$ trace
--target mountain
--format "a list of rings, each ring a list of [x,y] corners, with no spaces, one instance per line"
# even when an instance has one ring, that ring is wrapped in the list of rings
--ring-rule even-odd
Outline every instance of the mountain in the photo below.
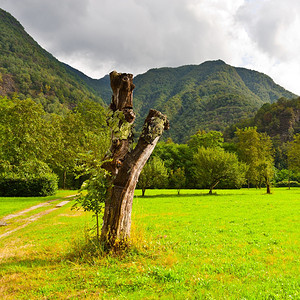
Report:
[[[256,113],[254,117],[240,121],[226,128],[224,132],[224,138],[226,142],[231,142],[236,140],[235,131],[236,133],[236,128],[256,127],[258,132],[263,132],[270,136],[273,144],[274,152],[274,157],[275,167],[279,169],[287,169],[288,167],[287,156],[288,142],[292,141],[295,134],[300,134],[300,97],[292,99],[281,98],[277,101],[271,104],[266,102]]]
[[[91,78],[82,72],[64,63],[63,63],[67,71],[74,75],[90,87],[95,94],[103,99],[105,99],[103,103],[104,104],[109,105],[111,100],[112,92],[110,85],[110,79],[109,75],[105,75],[103,78],[99,79],[95,79]]]
[[[136,86],[134,93],[134,107],[137,114],[137,131],[141,129],[142,123],[150,108],[154,108],[166,113],[170,120],[171,128],[164,136],[170,137],[177,142],[184,142],[199,129],[208,130],[222,130],[226,127],[241,119],[248,118],[254,115],[257,110],[265,103],[273,103],[281,97],[293,98],[297,96],[276,84],[271,78],[264,74],[243,68],[235,68],[220,60],[205,62],[199,65],[189,65],[176,68],[166,68],[152,69],[145,73],[135,77],[134,82]],[[100,94],[105,101],[109,102],[109,81],[106,77],[99,80]]]
[[[234,138],[234,133],[236,130],[236,128],[250,127],[257,127],[258,132],[264,132],[268,134],[277,144],[285,143],[293,140],[293,134],[300,134],[300,97],[292,99],[281,98],[277,101],[271,104],[269,103],[264,104],[256,113],[252,118],[243,120],[226,128],[224,135],[225,139],[230,140]]]
[[[17,92],[20,98],[30,97],[43,104],[44,108],[48,111],[53,112],[59,112],[64,109],[71,108],[84,99],[88,98],[103,104],[102,100],[93,89],[93,87],[82,80],[80,75],[75,72],[64,64],[60,62],[49,53],[38,45],[26,32],[23,27],[13,16],[1,9],[0,10],[0,96],[10,96]]]
[[[164,68],[152,69],[134,78],[136,88],[134,92],[134,108],[137,114],[136,125],[136,131],[141,131],[144,120],[150,108],[159,110],[168,115],[172,128],[163,135],[165,139],[170,137],[176,142],[186,142],[191,135],[195,134],[197,130],[222,130],[226,127],[240,120],[254,116],[255,112],[265,103],[273,103],[282,97],[289,99],[298,97],[275,83],[272,79],[264,74],[243,68],[236,68],[227,64],[221,60],[205,62],[199,65],[188,65],[175,68]],[[108,75],[98,80],[90,78],[81,72],[59,61],[49,53],[39,46],[26,32],[20,23],[8,13],[0,9],[0,96],[13,96],[16,92],[21,99],[29,97],[42,104],[45,110],[49,112],[62,113],[75,106],[82,101],[87,98],[105,105],[111,102],[111,89]]]

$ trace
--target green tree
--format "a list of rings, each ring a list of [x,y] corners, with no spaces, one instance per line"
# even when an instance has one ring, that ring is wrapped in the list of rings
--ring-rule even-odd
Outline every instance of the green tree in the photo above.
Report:
[[[37,104],[31,99],[20,100],[16,98],[10,99],[2,98],[0,102],[0,148],[1,160],[8,162],[12,165],[17,166],[26,161],[37,160],[46,161],[49,155],[49,150],[51,142],[47,133],[48,132],[49,124],[45,117],[46,115],[41,105]]]
[[[108,128],[106,122],[104,109],[99,104],[86,100],[76,107],[75,111],[70,111],[64,116],[60,116],[53,114],[48,116],[53,129],[52,132],[52,147],[51,152],[52,154],[50,164],[55,171],[60,175],[62,188],[64,188],[68,185],[72,188],[75,176],[82,173],[82,168],[89,166],[93,163],[96,168],[96,163],[102,160],[109,147],[110,142]],[[85,178],[78,178],[79,186]]]
[[[242,129],[237,129],[236,134],[238,138],[238,152],[240,159],[248,165],[248,170],[246,176],[248,183],[249,188],[251,182],[253,184],[257,187],[260,187],[263,182],[267,188],[267,193],[270,193],[270,189],[271,181],[274,175],[274,152],[272,142],[269,136],[265,133],[258,133],[256,127],[249,127]]]
[[[197,152],[194,156],[196,179],[203,185],[209,187],[209,194],[212,194],[213,189],[222,181],[229,181],[233,183],[239,188],[244,182],[245,178],[245,173],[247,169],[246,165],[239,162],[237,157],[235,154],[226,152],[220,148],[210,148],[200,147]]]
[[[270,194],[271,192],[270,188],[271,184],[271,181],[274,176],[274,160],[273,155],[274,157],[274,152],[271,138],[265,133],[260,133],[259,136],[260,139],[259,144],[259,149],[258,154],[259,154],[257,170],[258,169],[259,182],[259,187],[263,181],[266,185],[267,189],[267,193]]]
[[[93,132],[108,131],[107,125],[106,122],[106,112],[105,110],[100,104],[90,100],[84,100],[78,104],[75,110],[75,114],[80,114],[80,117],[83,122],[88,129]]]
[[[52,157],[53,169],[59,174],[62,181],[62,187],[66,189],[67,183],[67,175],[73,175],[79,158],[79,154],[83,152],[84,138],[84,125],[82,121],[76,114],[70,111],[67,115],[63,118],[56,119],[56,128],[57,134],[55,138],[57,148],[55,152]]]
[[[248,183],[248,189],[251,183],[256,184],[258,180],[258,162],[259,152],[258,154],[259,148],[259,135],[255,127],[248,127],[244,129],[237,129],[236,134],[238,138],[237,146],[238,148],[238,152],[240,159],[248,165],[248,169],[246,174],[246,178]]]
[[[186,178],[184,187],[189,188],[194,188],[194,182],[193,177],[194,179],[193,160],[193,151],[189,148],[187,144],[178,144],[174,143],[170,141],[164,142],[159,142],[154,150],[152,155],[158,157],[163,160],[164,164],[167,169],[169,174],[176,171],[179,168],[185,172],[185,176]]]
[[[36,103],[30,99],[21,100],[15,96],[11,99],[0,97],[0,170],[15,172],[24,168],[18,167],[24,165],[29,166],[32,161],[40,161],[40,164],[47,163],[50,167],[60,178],[61,186],[66,187],[68,178],[69,183],[69,187],[74,187],[74,179],[76,175],[78,165],[84,164],[85,165],[93,161],[101,161],[109,146],[109,137],[108,128],[105,118],[105,112],[101,105],[90,101],[83,101],[74,111],[70,111],[64,115],[51,114],[45,112],[42,105]],[[83,182],[81,178],[78,183]]]
[[[167,183],[168,179],[168,173],[163,161],[159,158],[157,157],[153,157],[144,167],[139,177],[138,186],[138,187],[142,189],[142,196],[144,196],[147,188],[160,188],[164,187]]]
[[[89,174],[89,179],[84,182],[82,186],[80,191],[80,195],[73,206],[73,208],[83,207],[84,211],[90,211],[94,213],[96,218],[96,228],[97,238],[99,242],[100,232],[99,216],[104,210],[104,204],[107,197],[107,194],[109,191],[111,179],[110,181],[110,174],[105,170],[101,168],[101,165],[97,164],[97,166],[90,169],[86,169],[85,172]]]
[[[177,189],[178,195],[180,194],[180,190],[185,186],[185,181],[186,181],[184,169],[179,168],[175,170],[176,171],[171,170],[170,179],[170,183],[171,187],[173,187]]]
[[[290,179],[291,175],[290,172],[292,171],[300,173],[300,134],[296,134],[295,136],[294,134],[294,139],[291,143],[290,141],[287,152],[288,162],[288,185],[290,189]]]
[[[297,172],[300,172],[300,134],[296,134],[293,141],[289,143],[288,153],[288,157],[289,169],[293,170]]]
[[[194,151],[192,152],[197,152],[199,147],[212,148],[218,147],[222,147],[223,141],[224,143],[223,135],[221,132],[217,131],[211,131],[207,132],[203,130],[201,132],[200,130],[194,135],[192,135],[188,143],[189,147]]]
[[[83,137],[82,151],[79,163],[86,163],[87,161],[91,162],[92,160],[97,161],[102,161],[109,148],[110,144],[110,132],[106,120],[106,114],[104,108],[98,103],[89,100],[85,100],[76,107],[76,118],[82,121],[83,130],[84,138]]]

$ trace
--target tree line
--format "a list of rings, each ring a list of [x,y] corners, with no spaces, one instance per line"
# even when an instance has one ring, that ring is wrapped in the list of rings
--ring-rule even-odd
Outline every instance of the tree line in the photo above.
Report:
[[[224,142],[223,133],[216,131],[211,131],[207,132],[199,130],[196,134],[191,136],[187,144],[175,144],[170,138],[165,142],[159,143],[154,151],[152,159],[147,163],[142,172],[137,186],[142,189],[143,196],[147,188],[177,188],[178,192],[183,188],[208,188],[210,193],[216,188],[228,188],[253,187],[257,188],[266,187],[267,193],[271,193],[271,183],[280,186],[300,186],[300,161],[299,157],[300,149],[300,134],[296,134],[293,139],[286,148],[287,169],[276,169],[274,158],[275,153],[274,146],[270,137],[265,133],[259,133],[256,127],[246,127],[241,129],[236,128],[234,139],[230,142]]]
[[[34,174],[38,175],[48,173],[57,174],[60,188],[79,188],[84,181],[89,178],[91,169],[98,166],[110,147],[110,129],[107,123],[107,112],[100,104],[87,100],[82,102],[74,109],[59,115],[54,113],[46,113],[42,106],[29,98],[22,100],[16,97],[11,98],[4,97],[0,99],[0,176],[4,177],[10,174],[18,174],[24,177]],[[266,186],[269,192],[271,183],[282,185],[298,184],[300,168],[299,156],[300,134],[296,134],[285,150],[286,161],[282,163],[286,168],[279,169],[274,167],[274,146],[270,137],[265,133],[259,133],[256,127],[236,128],[232,142],[224,142],[223,133],[216,131],[199,131],[190,137],[186,144],[176,144],[170,138],[165,142],[160,142],[155,149],[151,158],[144,168],[139,179],[138,186],[144,192],[149,188],[175,188],[179,191],[183,188],[208,188],[211,194],[214,188],[237,188],[242,186],[259,187]]]
[[[94,161],[101,160],[109,147],[109,132],[106,122],[106,114],[104,108],[99,104],[95,102],[86,100],[79,104],[74,110],[70,110],[63,115],[45,112],[41,104],[38,104],[29,98],[21,100],[15,96],[11,99],[4,97],[0,98],[0,177],[6,177],[12,174],[18,175],[22,177],[53,173],[57,175],[60,188],[79,188],[81,184],[84,180],[86,176],[79,176],[82,172],[82,166],[86,164],[93,164]]]

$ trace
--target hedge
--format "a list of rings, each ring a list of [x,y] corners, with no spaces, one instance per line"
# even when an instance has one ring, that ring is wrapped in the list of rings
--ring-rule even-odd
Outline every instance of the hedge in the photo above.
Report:
[[[290,185],[288,182],[289,181],[282,181],[275,183],[275,186],[278,187],[289,187],[287,186],[294,187],[300,187],[300,183],[296,181],[290,181]]]
[[[58,177],[54,174],[44,174],[40,176],[21,177],[15,174],[1,174],[0,179],[0,196],[13,197],[19,197],[46,196],[53,195],[57,191],[58,185]]]

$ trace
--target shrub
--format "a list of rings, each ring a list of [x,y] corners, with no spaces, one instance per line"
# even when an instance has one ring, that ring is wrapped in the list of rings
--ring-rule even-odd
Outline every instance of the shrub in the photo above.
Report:
[[[289,185],[288,181],[284,180],[285,181],[282,181],[275,183],[275,186],[278,187],[288,187]],[[296,181],[290,181],[290,187],[300,187],[300,183]]]
[[[57,185],[58,179],[56,175],[51,173],[47,173],[42,175],[36,176],[23,176],[13,173],[2,173],[0,176],[0,196],[13,197],[45,196],[52,195],[57,191]]]

